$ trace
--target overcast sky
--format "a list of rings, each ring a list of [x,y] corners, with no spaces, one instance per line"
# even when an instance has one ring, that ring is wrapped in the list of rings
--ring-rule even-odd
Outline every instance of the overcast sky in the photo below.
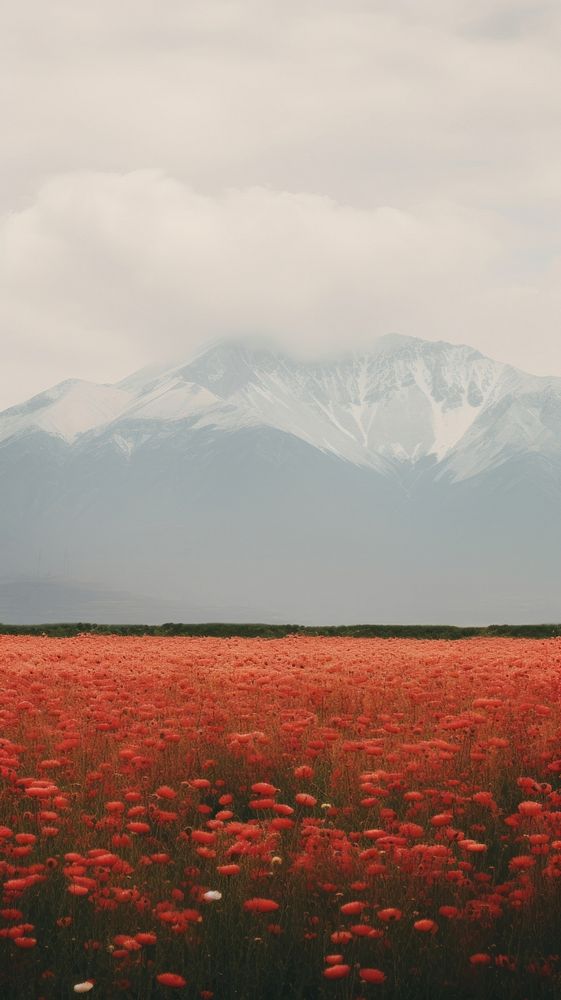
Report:
[[[0,184],[0,409],[69,376],[110,382],[151,361],[190,355],[206,338],[246,332],[273,334],[291,348],[315,353],[341,346],[362,346],[387,331],[465,343],[538,374],[561,374],[561,4],[556,0],[105,0],[22,0],[3,6],[0,28],[0,103],[3,162]]]

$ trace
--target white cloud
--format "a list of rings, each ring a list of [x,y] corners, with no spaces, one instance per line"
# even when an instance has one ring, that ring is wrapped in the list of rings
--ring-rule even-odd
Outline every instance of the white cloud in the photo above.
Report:
[[[84,362],[98,373],[138,359],[185,354],[209,337],[249,331],[277,336],[291,348],[310,352],[365,342],[390,329],[413,329],[421,335],[445,334],[443,304],[477,289],[500,250],[500,227],[494,218],[474,216],[455,206],[437,203],[414,213],[383,207],[373,210],[350,208],[324,196],[279,192],[263,188],[228,191],[219,196],[201,195],[157,171],[140,171],[124,175],[88,173],[63,176],[47,183],[32,206],[8,218],[0,233],[1,288],[0,320],[31,356],[46,342],[83,370]],[[111,353],[118,365],[106,364]]]
[[[310,351],[392,330],[467,342],[533,370],[561,372],[558,235],[561,219],[561,63],[559,57],[561,7],[550,0],[298,0],[189,0],[52,1],[24,0],[3,12],[0,44],[0,121],[5,149],[1,205],[0,335],[5,343],[0,407],[69,375],[110,380],[163,353],[187,350],[209,333],[270,330]]]

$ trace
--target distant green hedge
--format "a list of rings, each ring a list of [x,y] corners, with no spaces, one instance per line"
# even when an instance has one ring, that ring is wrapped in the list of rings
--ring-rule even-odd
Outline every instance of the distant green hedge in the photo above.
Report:
[[[262,638],[281,638],[288,635],[331,636],[366,638],[460,639],[480,636],[485,637],[498,636],[516,638],[548,638],[561,636],[561,624],[517,625],[493,625],[486,627],[464,627],[444,625],[361,625],[315,626],[264,624],[207,623],[201,624],[167,623],[160,625],[113,625],[77,622],[73,623],[53,623],[37,625],[0,625],[0,634],[11,635],[30,635],[56,637],[72,637],[84,632],[98,635],[163,636],[196,636]]]

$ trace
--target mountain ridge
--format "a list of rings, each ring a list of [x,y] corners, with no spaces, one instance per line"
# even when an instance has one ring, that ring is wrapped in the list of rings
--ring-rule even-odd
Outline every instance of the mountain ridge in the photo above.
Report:
[[[19,436],[43,431],[75,448],[112,433],[115,446],[126,458],[148,434],[211,427],[226,433],[261,426],[278,429],[351,463],[370,467],[390,476],[402,466],[433,457],[438,474],[457,480],[478,474],[526,448],[550,457],[561,451],[561,379],[530,375],[491,359],[468,346],[390,334],[375,341],[369,351],[350,351],[329,359],[300,359],[254,340],[218,341],[179,364],[148,366],[111,385],[69,379],[0,414],[0,445]],[[140,439],[134,428],[144,424]]]
[[[433,621],[460,625],[559,621],[561,606],[561,380],[528,375],[465,347],[390,336],[368,354],[352,352],[337,360],[302,361],[254,344],[217,344],[185,362],[143,369],[114,386],[94,386],[73,379],[0,416],[0,564],[5,583],[0,610],[20,621],[40,620],[45,607],[60,620],[65,606],[75,608],[82,621],[115,620],[124,613],[135,621],[193,621],[198,609],[214,609],[215,620],[260,621],[296,621],[302,624],[377,621],[403,624]],[[58,581],[57,592],[26,583],[40,577]],[[84,582],[79,594],[73,581]]]

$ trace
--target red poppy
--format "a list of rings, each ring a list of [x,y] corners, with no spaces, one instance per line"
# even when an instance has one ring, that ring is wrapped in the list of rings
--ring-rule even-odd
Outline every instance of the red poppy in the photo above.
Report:
[[[359,968],[359,977],[363,982],[377,984],[383,983],[386,979],[386,975],[380,970],[376,968]]]
[[[275,911],[279,909],[279,903],[271,899],[255,897],[247,900],[244,902],[243,907],[247,912],[266,913]]]
[[[186,986],[187,982],[184,977],[178,974],[169,972],[165,972],[157,975],[156,978],[157,982],[161,985],[173,988],[182,988]]]
[[[350,972],[350,966],[346,964],[336,964],[331,966],[330,966],[324,970],[323,974],[326,979],[333,980],[339,980],[347,977]]]

